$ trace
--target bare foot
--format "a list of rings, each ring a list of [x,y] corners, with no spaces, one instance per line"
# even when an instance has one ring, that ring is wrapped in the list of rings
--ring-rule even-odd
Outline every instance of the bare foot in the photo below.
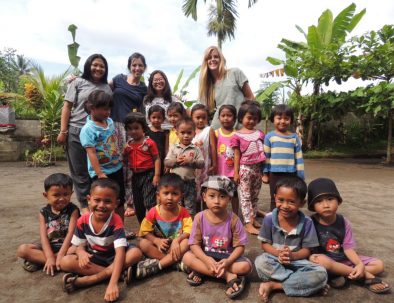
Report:
[[[274,282],[264,282],[260,284],[259,290],[259,294],[260,298],[263,303],[268,303],[269,301],[269,296],[272,291],[273,289],[274,291]]]
[[[327,284],[321,289],[320,294],[323,296],[327,296],[330,288],[331,287]]]
[[[251,222],[247,223],[246,223],[244,227],[245,227],[245,230],[249,233],[253,235],[257,235],[259,234],[259,230],[256,229]]]

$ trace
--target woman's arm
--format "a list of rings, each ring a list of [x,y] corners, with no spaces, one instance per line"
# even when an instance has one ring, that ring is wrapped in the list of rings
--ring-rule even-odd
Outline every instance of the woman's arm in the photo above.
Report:
[[[248,81],[246,82],[245,82],[242,88],[242,90],[245,100],[254,100],[255,98],[255,97],[251,89]]]
[[[66,141],[66,140],[68,133],[68,125],[71,113],[71,108],[72,110],[73,103],[70,102],[65,100],[62,108],[61,117],[61,123],[60,132],[57,138],[57,142],[60,144],[64,144]]]

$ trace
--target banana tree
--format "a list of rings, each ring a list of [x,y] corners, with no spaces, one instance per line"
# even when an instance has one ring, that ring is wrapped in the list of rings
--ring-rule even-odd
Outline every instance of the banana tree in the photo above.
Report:
[[[186,89],[188,86],[191,80],[195,78],[197,74],[200,70],[201,66],[198,66],[198,67],[194,69],[185,82],[180,89],[179,88],[180,83],[183,77],[184,70],[182,69],[179,73],[176,81],[173,87],[173,91],[172,92],[173,94],[178,96],[181,101],[185,103],[185,104],[188,108],[192,106],[192,104],[196,102],[194,100],[190,101],[186,101],[186,96],[189,92]],[[178,88],[179,89],[179,93],[178,90]]]
[[[276,95],[275,94],[279,88],[283,86],[283,82],[275,82],[273,83],[272,83],[267,87],[256,92],[255,93],[255,100],[261,104],[262,113],[264,117],[265,123],[265,133],[267,133],[268,129],[268,120],[270,116],[271,112],[272,109],[275,104],[277,104],[278,99]]]

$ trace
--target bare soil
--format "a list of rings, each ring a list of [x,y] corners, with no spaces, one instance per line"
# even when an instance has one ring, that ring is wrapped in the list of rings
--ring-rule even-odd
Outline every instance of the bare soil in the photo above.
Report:
[[[32,242],[39,239],[38,224],[38,211],[46,203],[42,196],[44,178],[54,172],[68,172],[67,163],[61,162],[54,167],[40,168],[27,168],[23,162],[0,163],[1,178],[0,187],[0,211],[1,215],[0,226],[0,302],[103,302],[106,283],[77,291],[69,295],[63,292],[61,288],[62,273],[58,273],[55,277],[49,277],[42,272],[28,273],[21,268],[21,261],[14,255],[19,244]],[[306,160],[307,181],[320,177],[328,177],[334,179],[344,200],[339,210],[351,221],[358,246],[359,253],[374,256],[384,260],[386,267],[382,276],[390,285],[394,287],[394,260],[393,256],[394,246],[394,168],[381,165],[378,160]],[[231,302],[224,294],[225,286],[220,281],[208,280],[200,287],[192,288],[187,284],[183,272],[165,272],[127,287],[123,283],[119,283],[121,290],[120,301],[147,302]],[[330,290],[327,297],[316,296],[309,298],[288,298],[282,293],[277,293],[272,296],[272,302],[347,302],[394,302],[394,294],[376,295],[359,286],[351,284],[349,288],[342,290]],[[237,300],[244,302],[258,302],[258,277],[254,271],[243,295]],[[247,255],[253,260],[261,251],[259,241],[254,237],[250,237],[250,242],[247,248]],[[261,193],[260,208],[267,211],[269,198],[268,187],[264,186]],[[136,218],[126,220],[126,227],[137,230]]]

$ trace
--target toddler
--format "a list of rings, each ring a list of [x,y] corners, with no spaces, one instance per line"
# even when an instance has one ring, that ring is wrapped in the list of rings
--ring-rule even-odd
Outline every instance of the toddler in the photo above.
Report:
[[[178,102],[173,102],[168,106],[167,111],[168,120],[172,127],[169,132],[169,148],[174,145],[180,142],[178,136],[176,132],[176,128],[178,121],[188,116],[185,109],[182,103]]]

